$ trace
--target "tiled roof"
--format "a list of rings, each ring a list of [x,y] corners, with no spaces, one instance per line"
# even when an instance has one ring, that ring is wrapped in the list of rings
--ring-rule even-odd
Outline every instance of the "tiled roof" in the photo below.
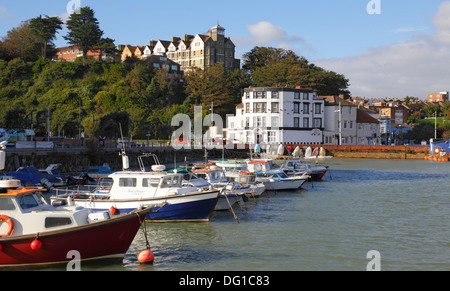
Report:
[[[359,123],[379,123],[379,121],[371,116],[367,113],[360,109],[358,109],[357,112],[357,117],[356,122]]]

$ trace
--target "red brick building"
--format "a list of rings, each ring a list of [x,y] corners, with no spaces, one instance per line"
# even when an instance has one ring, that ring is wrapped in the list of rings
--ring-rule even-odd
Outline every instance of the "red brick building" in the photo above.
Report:
[[[71,45],[73,46],[68,46],[64,47],[56,48],[56,52],[53,58],[53,60],[58,61],[62,61],[71,62],[75,61],[76,58],[83,56],[83,52],[80,46],[78,45]],[[101,52],[98,48],[97,50],[90,50],[87,52],[87,56],[91,56],[96,60],[98,60],[101,56]],[[107,56],[103,55],[102,59],[109,58],[113,59],[115,57],[111,56]]]
[[[449,99],[449,92],[439,92],[441,93],[432,94],[428,94],[427,98],[427,102],[430,103],[437,102],[441,102],[448,101]]]

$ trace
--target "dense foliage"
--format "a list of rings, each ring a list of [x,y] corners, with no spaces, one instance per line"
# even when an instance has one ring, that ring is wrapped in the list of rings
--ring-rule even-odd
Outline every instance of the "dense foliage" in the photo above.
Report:
[[[72,62],[55,62],[50,60],[54,52],[52,41],[63,23],[56,17],[41,16],[22,22],[19,27],[12,29],[0,40],[0,127],[11,129],[30,127],[31,119],[37,135],[45,136],[47,127],[44,122],[38,123],[36,116],[38,112],[50,111],[49,128],[54,136],[77,136],[80,128],[88,136],[115,138],[120,135],[119,122],[122,127],[123,134],[135,138],[145,138],[149,132],[152,139],[168,139],[172,131],[170,124],[172,116],[178,113],[193,115],[193,106],[201,105],[205,116],[213,104],[215,112],[225,118],[226,114],[234,114],[236,105],[240,103],[243,89],[249,86],[299,86],[317,91],[320,95],[343,94],[348,95],[348,80],[343,76],[316,66],[289,50],[261,47],[256,47],[244,55],[243,70],[228,71],[221,65],[214,65],[204,70],[191,70],[181,79],[169,74],[164,69],[155,69],[146,61],[133,58],[122,62],[96,61],[89,57],[81,57]],[[79,14],[72,14],[66,24],[69,32],[64,38],[71,44],[81,45],[85,56],[88,49],[99,49],[105,52],[114,51],[113,39],[103,37],[103,33],[92,9],[84,7]]]
[[[283,87],[288,86],[293,87],[300,86],[306,89],[312,89],[320,95],[343,95],[349,98],[350,94],[348,90],[349,80],[342,75],[316,66],[310,63],[303,57],[297,56],[293,51],[266,47],[255,47],[249,52],[243,55],[243,69],[247,71],[251,76],[252,80],[254,86],[262,87],[281,86]]]

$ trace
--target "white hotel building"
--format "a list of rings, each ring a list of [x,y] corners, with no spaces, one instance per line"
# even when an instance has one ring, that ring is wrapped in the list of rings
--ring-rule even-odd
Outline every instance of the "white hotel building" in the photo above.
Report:
[[[236,108],[236,115],[232,116],[228,116],[227,121],[226,138],[237,143],[256,144],[323,144],[323,136],[325,109],[324,100],[317,97],[317,93],[310,90],[296,88],[266,87],[257,87],[253,88],[245,88],[241,103]]]

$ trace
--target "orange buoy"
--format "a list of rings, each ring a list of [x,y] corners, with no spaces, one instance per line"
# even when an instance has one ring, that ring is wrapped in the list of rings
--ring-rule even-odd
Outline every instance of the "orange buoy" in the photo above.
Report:
[[[143,250],[142,250],[138,253],[137,258],[139,262],[139,263],[143,264],[148,263],[152,263],[154,259],[154,255],[152,251],[149,249],[145,249]]]
[[[112,215],[116,214],[117,210],[115,207],[112,207],[108,210],[112,213],[110,214],[114,214]]]

